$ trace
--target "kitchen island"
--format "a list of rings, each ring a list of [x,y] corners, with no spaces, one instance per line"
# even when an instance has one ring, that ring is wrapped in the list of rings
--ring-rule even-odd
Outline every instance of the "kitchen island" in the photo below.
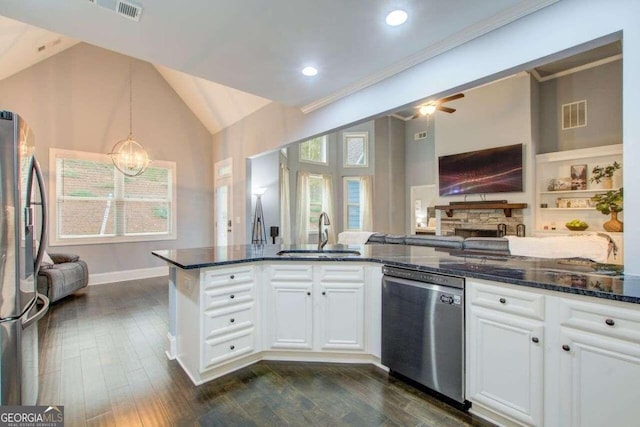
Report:
[[[576,425],[585,420],[598,420],[612,415],[588,403],[597,394],[599,400],[611,400],[612,407],[635,406],[633,393],[616,394],[614,390],[640,378],[640,280],[623,276],[620,267],[576,259],[538,259],[479,252],[403,245],[380,244],[350,247],[326,246],[326,250],[354,250],[360,254],[328,253],[295,253],[309,248],[243,245],[227,247],[156,251],[152,253],[170,264],[170,322],[168,356],[177,359],[196,385],[260,360],[293,360],[380,364],[380,285],[382,264],[466,277],[466,397],[473,404],[472,411],[499,423],[519,425]],[[621,423],[639,417],[640,412],[612,410]]]

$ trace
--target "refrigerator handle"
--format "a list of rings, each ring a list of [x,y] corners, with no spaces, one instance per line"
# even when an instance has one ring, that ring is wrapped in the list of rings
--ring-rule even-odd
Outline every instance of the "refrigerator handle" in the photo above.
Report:
[[[36,275],[38,272],[47,246],[48,226],[48,206],[44,184],[44,180],[40,165],[35,156],[32,159],[32,171],[34,171],[37,180],[40,193],[41,207],[42,217],[41,230],[37,255],[34,264],[34,271]],[[30,200],[30,193],[27,199]]]
[[[43,302],[43,306],[32,316],[25,319],[22,323],[22,329],[26,329],[43,317],[47,313],[50,304],[50,300],[44,295],[37,293],[37,299],[39,299]]]

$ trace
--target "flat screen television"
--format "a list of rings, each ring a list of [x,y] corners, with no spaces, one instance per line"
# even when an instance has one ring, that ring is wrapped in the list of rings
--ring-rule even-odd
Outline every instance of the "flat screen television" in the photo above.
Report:
[[[513,145],[493,148],[439,157],[439,192],[440,196],[511,192],[523,192],[523,144]]]

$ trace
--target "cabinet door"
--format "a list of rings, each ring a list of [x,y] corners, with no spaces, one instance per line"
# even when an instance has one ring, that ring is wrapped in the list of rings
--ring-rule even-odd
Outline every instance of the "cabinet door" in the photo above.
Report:
[[[319,345],[322,350],[364,350],[364,283],[321,283],[319,287],[320,308],[318,333],[319,339]]]
[[[467,353],[469,358],[468,372],[469,384],[468,397],[471,401],[485,406],[505,416],[529,425],[542,425],[543,415],[543,379],[544,327],[540,322],[491,310],[472,307],[469,314],[469,348]]]
[[[270,347],[274,349],[312,349],[313,320],[312,307],[312,282],[289,283],[270,282],[269,305],[266,307],[269,325]]]
[[[640,407],[638,403],[638,389],[640,382],[640,345],[630,342],[584,332],[568,328],[561,328],[560,373],[561,419],[559,425],[566,426],[629,426],[638,425],[640,418]]]

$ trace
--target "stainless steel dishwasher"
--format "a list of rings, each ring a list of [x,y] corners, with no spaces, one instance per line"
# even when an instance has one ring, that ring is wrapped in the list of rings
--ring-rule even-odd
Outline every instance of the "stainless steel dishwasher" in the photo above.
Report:
[[[382,284],[382,364],[388,367],[392,373],[400,374],[465,406],[464,392],[464,278],[420,271],[384,266]]]

